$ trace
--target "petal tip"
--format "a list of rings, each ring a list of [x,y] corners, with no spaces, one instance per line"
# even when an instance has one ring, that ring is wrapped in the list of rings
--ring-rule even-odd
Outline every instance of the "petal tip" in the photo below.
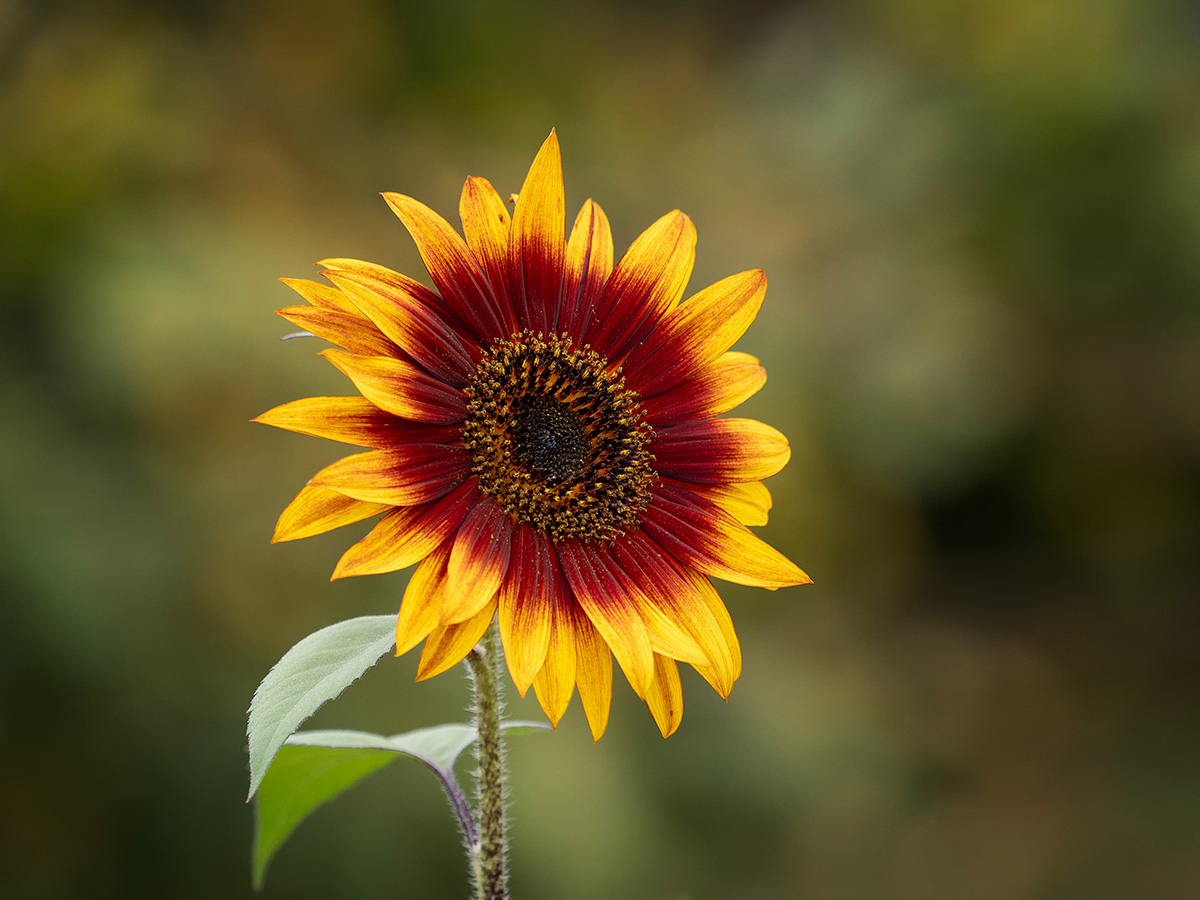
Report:
[[[543,706],[543,711],[553,730],[557,730],[558,726],[565,715],[566,708],[559,710],[546,710]]]
[[[813,583],[812,579],[802,570],[792,564],[793,571],[788,576],[789,580],[785,580],[781,579],[776,583],[772,585],[762,585],[769,590],[777,590],[781,588],[793,587],[805,585]]]
[[[695,231],[694,224],[688,215],[679,209],[674,209],[669,215],[673,224],[683,230],[688,230]]]
[[[416,202],[412,197],[394,192],[383,192],[381,195],[393,212],[403,220],[407,220],[407,215],[412,204]]]

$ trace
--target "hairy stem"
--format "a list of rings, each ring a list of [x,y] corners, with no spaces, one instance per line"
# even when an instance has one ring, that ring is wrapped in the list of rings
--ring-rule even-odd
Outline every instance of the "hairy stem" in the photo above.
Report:
[[[507,849],[504,806],[505,776],[501,723],[500,645],[495,624],[488,631],[483,640],[467,657],[471,670],[475,704],[475,722],[477,730],[476,755],[479,769],[477,781],[479,842],[470,848],[472,867],[476,877],[476,900],[508,900],[506,861]]]

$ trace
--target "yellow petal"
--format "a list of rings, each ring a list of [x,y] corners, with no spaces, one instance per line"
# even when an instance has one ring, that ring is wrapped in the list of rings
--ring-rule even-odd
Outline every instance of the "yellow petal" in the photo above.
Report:
[[[608,645],[586,616],[580,611],[576,611],[574,618],[574,640],[576,652],[576,679],[581,700],[594,741],[598,741],[606,729],[611,704],[612,684],[612,654]]]
[[[358,311],[354,304],[339,291],[336,287],[322,283],[303,279],[279,278],[281,282],[290,287],[298,293],[313,306],[339,310],[354,315],[359,315]]]
[[[495,596],[471,618],[463,622],[438,627],[427,637],[418,668],[417,681],[425,680],[445,671],[462,661],[481,639],[491,623],[497,609],[497,600]]]
[[[660,654],[655,654],[654,667],[654,678],[645,698],[648,706],[664,738],[668,737],[676,731],[682,719],[682,690],[677,666],[674,661]]]
[[[714,485],[691,485],[692,490],[705,496],[743,525],[752,526],[762,526],[767,524],[769,512],[772,507],[772,499],[768,489],[760,482],[749,482]]]
[[[422,560],[411,576],[404,595],[397,622],[396,656],[401,656],[423,640],[437,627],[441,602],[446,584],[446,573],[450,547],[449,541],[445,541]]]
[[[554,728],[557,727],[570,702],[576,678],[576,645],[574,619],[565,587],[560,587],[557,579],[551,604],[549,637],[544,660],[533,681],[538,700]]]
[[[693,570],[686,574],[699,595],[706,604],[720,628],[724,644],[728,649],[731,661],[730,668],[726,673],[715,668],[701,667],[694,667],[722,697],[727,699],[742,669],[742,659],[739,640],[726,607],[712,584],[706,576]]]
[[[309,485],[302,489],[280,516],[271,543],[294,540],[323,533],[333,529],[357,522],[390,509],[388,505],[360,501],[330,490]]]

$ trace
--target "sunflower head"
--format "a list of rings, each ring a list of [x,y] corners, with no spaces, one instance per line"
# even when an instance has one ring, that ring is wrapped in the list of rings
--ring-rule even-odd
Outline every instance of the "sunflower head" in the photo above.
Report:
[[[754,394],[766,380],[758,359],[729,349],[755,318],[767,286],[760,270],[733,275],[681,302],[694,260],[695,230],[678,210],[653,223],[615,264],[608,219],[589,199],[567,235],[559,143],[552,131],[531,167],[511,214],[486,179],[467,178],[460,203],[463,237],[427,206],[405,195],[383,195],[414,238],[436,290],[384,267],[356,260],[324,260],[326,283],[284,279],[308,304],[281,309],[278,314],[338,347],[322,353],[353,382],[358,396],[307,398],[272,409],[255,421],[367,448],[319,471],[280,516],[274,541],[298,539],[379,515],[373,529],[342,556],[333,577],[389,572],[416,565],[402,601],[397,627],[397,656],[424,642],[417,678],[428,678],[461,662],[497,615],[509,670],[522,696],[532,686],[553,725],[562,717],[576,688],[596,740],[607,727],[614,657],[666,736],[677,728],[683,711],[677,661],[689,663],[725,697],[742,668],[737,635],[710,577],[774,589],[809,581],[802,571],[746,528],[765,523],[772,499],[761,481],[784,467],[791,453],[783,435],[760,421],[721,416]]]

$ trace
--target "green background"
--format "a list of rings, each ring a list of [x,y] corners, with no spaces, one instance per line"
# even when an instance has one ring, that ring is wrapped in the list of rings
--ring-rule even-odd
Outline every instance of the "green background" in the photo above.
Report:
[[[660,214],[682,207],[700,233],[692,289],[755,266],[770,277],[766,306],[739,347],[762,358],[770,381],[745,408],[791,437],[793,462],[770,483],[777,505],[764,535],[812,574],[816,585],[773,593],[722,585],[745,649],[745,671],[727,704],[689,671],[682,728],[668,742],[619,676],[608,734],[593,747],[577,699],[557,733],[512,741],[512,880],[515,898],[761,898],[1030,900],[1195,897],[1200,874],[1200,84],[1200,14],[1194,4],[1138,0],[882,0],[878,2],[346,3],[0,3],[0,893],[6,898],[233,898],[250,896],[244,714],[257,681],[295,640],[338,619],[395,610],[405,575],[326,581],[339,554],[365,527],[270,547],[275,516],[312,473],[341,454],[338,446],[249,424],[249,418],[287,399],[350,390],[310,341],[276,342],[290,327],[271,312],[295,300],[277,276],[307,277],[321,257],[364,257],[425,278],[412,244],[377,192],[410,192],[453,219],[463,178],[476,173],[513,192],[552,125],[562,138],[569,216],[590,195],[610,214],[618,252]],[[432,777],[399,763],[306,822],[275,860],[267,898],[463,897],[468,890],[454,826]],[[467,686],[457,672],[415,685],[416,653],[383,663],[312,723],[388,733],[462,718]],[[511,696],[511,714],[538,719],[536,702]]]

